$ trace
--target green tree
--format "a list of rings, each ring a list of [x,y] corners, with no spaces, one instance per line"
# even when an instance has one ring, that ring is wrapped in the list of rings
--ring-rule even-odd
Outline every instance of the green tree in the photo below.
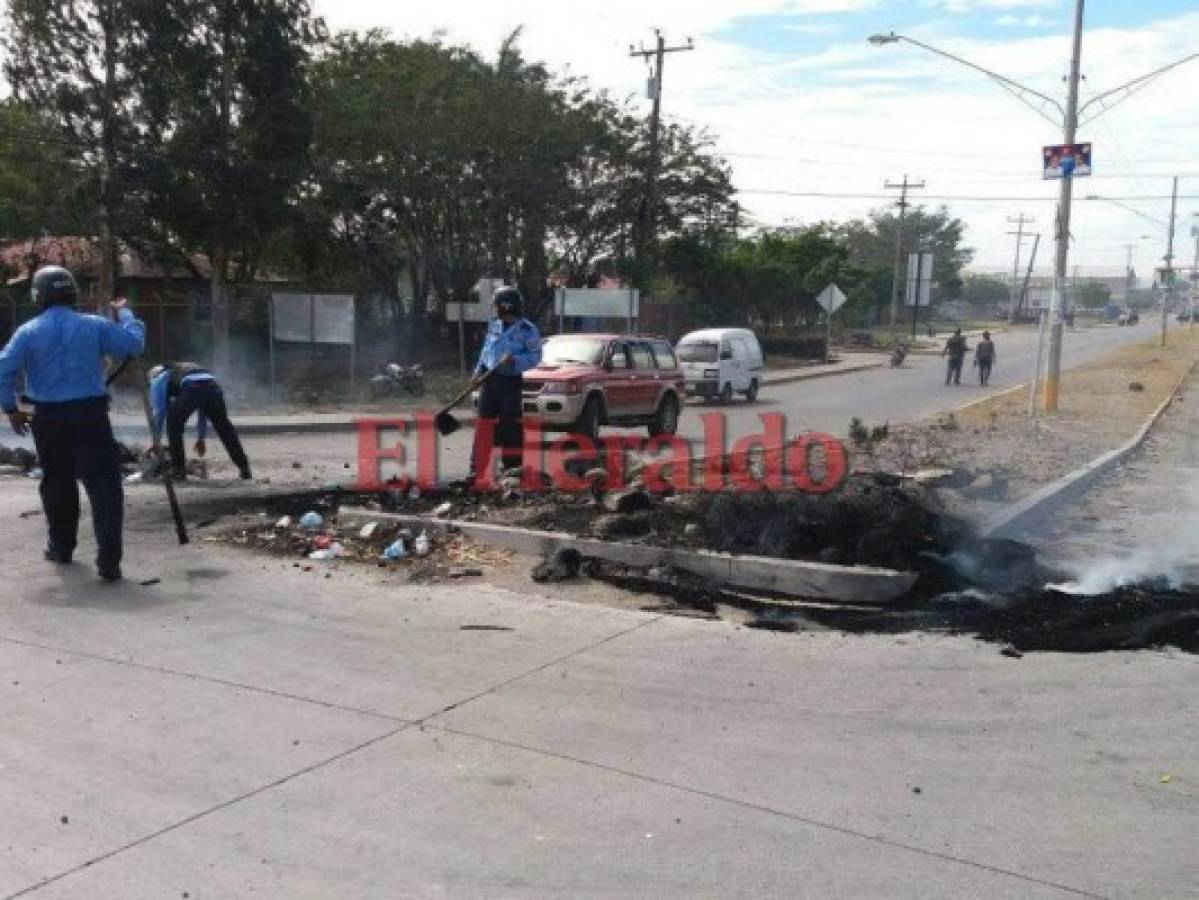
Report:
[[[906,265],[907,254],[917,250],[934,254],[934,303],[960,298],[963,286],[962,270],[973,259],[973,250],[964,244],[965,227],[961,220],[950,215],[948,209],[943,206],[934,212],[918,207],[908,212],[903,223],[903,264]],[[840,228],[855,263],[873,272],[870,305],[879,311],[890,309],[892,278],[898,217],[895,212],[875,210],[864,220],[851,221]]]
[[[1011,286],[1009,282],[989,275],[969,274],[964,277],[961,297],[966,303],[976,307],[993,307],[1010,302]]]
[[[1072,297],[1075,304],[1084,308],[1093,309],[1103,308],[1111,303],[1111,287],[1104,283],[1096,280],[1086,280],[1072,287]]]
[[[219,368],[228,362],[231,313],[227,284],[251,278],[280,226],[289,220],[299,186],[308,180],[311,131],[307,73],[310,54],[323,35],[323,23],[312,18],[308,0],[169,0],[163,3],[152,44],[153,58],[144,65],[144,129],[155,149],[141,158],[150,218],[158,225],[159,246],[182,250],[203,247],[212,266],[211,291],[214,358]]]
[[[71,202],[79,181],[79,171],[73,166],[73,155],[52,125],[26,104],[10,99],[0,102],[0,241],[20,240],[48,233],[59,234],[78,230],[80,217],[78,206]]]

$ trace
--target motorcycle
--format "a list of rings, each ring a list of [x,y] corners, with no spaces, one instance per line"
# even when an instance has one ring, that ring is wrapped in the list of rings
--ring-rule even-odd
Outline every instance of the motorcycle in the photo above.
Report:
[[[905,345],[900,344],[893,348],[890,358],[890,366],[893,368],[898,368],[902,366],[906,357],[908,351]]]
[[[415,397],[423,395],[425,388],[425,375],[422,365],[403,366],[395,363],[381,364],[379,373],[370,379],[370,392],[372,397],[377,398],[397,395],[403,391]]]

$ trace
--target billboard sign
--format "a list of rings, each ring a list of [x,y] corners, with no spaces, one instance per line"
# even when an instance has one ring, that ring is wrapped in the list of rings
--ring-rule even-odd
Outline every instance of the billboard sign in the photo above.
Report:
[[[1049,180],[1082,176],[1090,176],[1092,172],[1092,146],[1089,142],[1082,144],[1043,146],[1043,179]]]
[[[930,253],[914,254],[909,255],[908,259],[906,293],[905,306],[910,307],[929,307],[931,303],[931,291],[934,262],[934,256]]]

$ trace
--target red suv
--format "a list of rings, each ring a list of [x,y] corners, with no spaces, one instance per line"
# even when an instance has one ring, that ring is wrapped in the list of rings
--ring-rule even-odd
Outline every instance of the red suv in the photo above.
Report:
[[[542,363],[523,375],[523,412],[540,418],[547,429],[572,432],[595,438],[601,425],[647,426],[651,436],[676,433],[684,392],[684,378],[673,349],[668,341],[635,336],[584,334],[550,336],[544,343]]]

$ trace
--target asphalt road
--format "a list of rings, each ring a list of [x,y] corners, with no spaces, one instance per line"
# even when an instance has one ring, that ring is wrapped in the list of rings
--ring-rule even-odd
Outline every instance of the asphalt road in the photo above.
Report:
[[[755,405],[740,401],[726,407],[698,402],[689,404],[680,421],[680,435],[699,443],[703,435],[702,413],[717,412],[725,414],[729,445],[741,436],[762,431],[761,414],[775,412],[785,415],[788,435],[814,430],[844,437],[851,418],[856,416],[870,424],[917,420],[970,403],[1030,380],[1035,366],[1038,334],[1029,330],[997,335],[998,363],[989,389],[978,387],[969,359],[961,387],[944,387],[944,361],[938,356],[910,356],[902,369],[885,368],[764,388]],[[348,479],[355,467],[354,435],[265,435],[248,437],[245,444],[258,472],[277,480],[313,483]],[[1129,328],[1096,328],[1067,333],[1064,354],[1065,368],[1085,363],[1128,343],[1153,337],[1152,324]],[[439,444],[439,471],[448,477],[465,472],[472,431],[467,428]],[[215,474],[219,476],[227,465],[220,449],[214,448]]]

